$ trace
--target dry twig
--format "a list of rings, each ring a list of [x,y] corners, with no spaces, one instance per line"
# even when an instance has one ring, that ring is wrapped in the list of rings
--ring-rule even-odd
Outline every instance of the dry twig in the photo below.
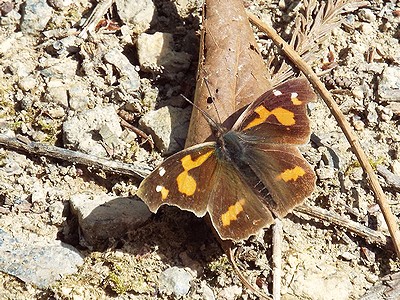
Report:
[[[229,247],[227,252],[233,268],[240,280],[246,288],[247,288],[257,296],[261,299],[268,300],[272,300],[272,298],[254,288],[254,286],[250,283],[247,280],[239,269],[236,263],[235,256],[235,250],[230,247]]]
[[[305,62],[295,50],[279,36],[273,28],[263,22],[255,16],[249,13],[249,18],[251,22],[261,30],[266,33],[271,40],[277,45],[297,68],[303,72],[316,90],[317,90],[335,118],[345,135],[360,163],[360,164],[367,176],[368,181],[375,194],[378,203],[383,214],[388,227],[398,257],[400,257],[400,232],[397,224],[396,219],[391,211],[385,195],[373,170],[356,136],[353,132],[350,125],[345,118],[340,109],[328,91],[309,65]]]
[[[275,219],[275,223],[273,227],[273,236],[272,240],[273,250],[272,258],[273,262],[273,300],[280,300],[281,288],[281,270],[282,252],[283,230],[282,222],[278,219]]]
[[[304,204],[303,205],[296,207],[294,211],[314,217],[320,220],[329,222],[330,224],[334,224],[346,229],[365,239],[369,243],[376,244],[382,246],[387,246],[388,240],[386,236],[381,232],[373,230],[357,222],[350,220],[330,211],[323,209],[319,207],[311,206]]]
[[[31,154],[55,158],[73,163],[80,164],[106,171],[119,174],[123,174],[136,177],[136,178],[141,179],[145,178],[151,171],[148,166],[132,163],[134,164],[129,164],[117,161],[108,160],[83,153],[67,149],[44,144],[33,142],[23,137],[17,138],[7,136],[3,134],[0,134],[0,145],[6,146],[7,148],[27,152]]]

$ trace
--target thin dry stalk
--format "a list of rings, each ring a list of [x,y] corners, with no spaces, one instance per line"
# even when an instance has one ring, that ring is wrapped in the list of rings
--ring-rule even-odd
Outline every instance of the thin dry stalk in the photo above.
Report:
[[[352,11],[360,7],[369,4],[365,1],[355,0],[351,1],[343,0],[329,0],[325,2],[314,0],[304,0],[303,6],[304,8],[296,17],[294,21],[295,25],[291,35],[291,40],[289,43],[302,58],[307,62],[312,61],[316,52],[316,48],[322,41],[328,37],[333,30],[341,25],[343,21],[339,16],[345,12]],[[284,62],[283,61],[278,70],[272,76],[273,85],[279,84],[293,75],[293,71],[290,65]]]
[[[235,256],[235,250],[230,247],[229,246],[227,254],[230,260],[233,268],[235,272],[244,286],[261,299],[266,300],[273,300],[272,298],[265,294],[259,291],[250,283],[248,281],[238,267],[236,263]]]
[[[338,226],[344,228],[362,238],[366,240],[367,243],[375,244],[383,247],[387,246],[388,238],[381,232],[373,230],[357,222],[351,220],[343,216],[341,216],[335,213],[319,207],[311,206],[304,204],[299,206],[294,209],[294,212],[298,212],[302,214],[306,214],[315,218],[321,221],[325,221]]]
[[[273,235],[272,239],[273,251],[272,257],[273,263],[273,292],[272,292],[274,300],[280,300],[281,292],[281,276],[282,254],[283,230],[283,226],[281,221],[279,219],[275,219],[275,223],[273,227]]]
[[[345,135],[360,163],[360,164],[367,176],[368,181],[375,195],[386,222],[398,257],[400,257],[400,232],[395,217],[391,211],[385,195],[371,166],[368,159],[350,125],[345,118],[340,109],[328,91],[309,65],[305,62],[295,50],[278,35],[274,29],[263,22],[255,16],[249,13],[249,17],[250,21],[267,35],[284,53],[294,65],[305,74],[308,79],[323,99],[338,123]]]

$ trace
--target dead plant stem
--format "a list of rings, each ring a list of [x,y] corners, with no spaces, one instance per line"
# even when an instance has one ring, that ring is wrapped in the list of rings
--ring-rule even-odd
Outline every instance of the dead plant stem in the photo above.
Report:
[[[277,218],[273,227],[273,236],[272,240],[273,250],[272,258],[273,262],[273,300],[281,300],[281,276],[282,254],[283,230],[283,226],[281,221]]]
[[[319,79],[312,69],[291,46],[282,39],[273,28],[263,22],[253,14],[249,13],[248,14],[250,21],[267,35],[284,53],[297,68],[303,72],[313,86],[318,92],[329,108],[345,135],[360,163],[360,164],[367,176],[368,181],[375,194],[377,201],[384,216],[386,222],[398,257],[400,257],[400,232],[395,217],[391,211],[385,195],[371,166],[366,155],[361,146],[356,136],[353,132],[350,125],[345,118],[340,109],[324,85]]]

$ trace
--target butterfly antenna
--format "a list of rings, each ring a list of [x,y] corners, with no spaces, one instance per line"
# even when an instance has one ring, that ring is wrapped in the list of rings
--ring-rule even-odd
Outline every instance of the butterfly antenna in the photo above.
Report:
[[[198,106],[193,102],[183,95],[181,94],[182,97],[188,102],[201,112],[203,116],[212,128],[221,133],[223,130],[220,124],[215,121],[208,113]]]

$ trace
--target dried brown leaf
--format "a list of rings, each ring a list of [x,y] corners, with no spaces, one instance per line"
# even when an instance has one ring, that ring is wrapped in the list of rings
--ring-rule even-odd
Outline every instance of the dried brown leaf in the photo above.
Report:
[[[242,0],[207,0],[203,10],[203,27],[196,89],[194,102],[197,107],[207,112],[213,119],[222,122],[227,129],[232,126],[235,119],[233,114],[256,99],[271,86],[267,74],[267,70],[259,51],[243,5]],[[211,136],[211,130],[199,109],[194,108],[191,119],[186,147],[202,142]],[[214,97],[210,104],[210,96]],[[207,81],[210,91],[206,88]]]

